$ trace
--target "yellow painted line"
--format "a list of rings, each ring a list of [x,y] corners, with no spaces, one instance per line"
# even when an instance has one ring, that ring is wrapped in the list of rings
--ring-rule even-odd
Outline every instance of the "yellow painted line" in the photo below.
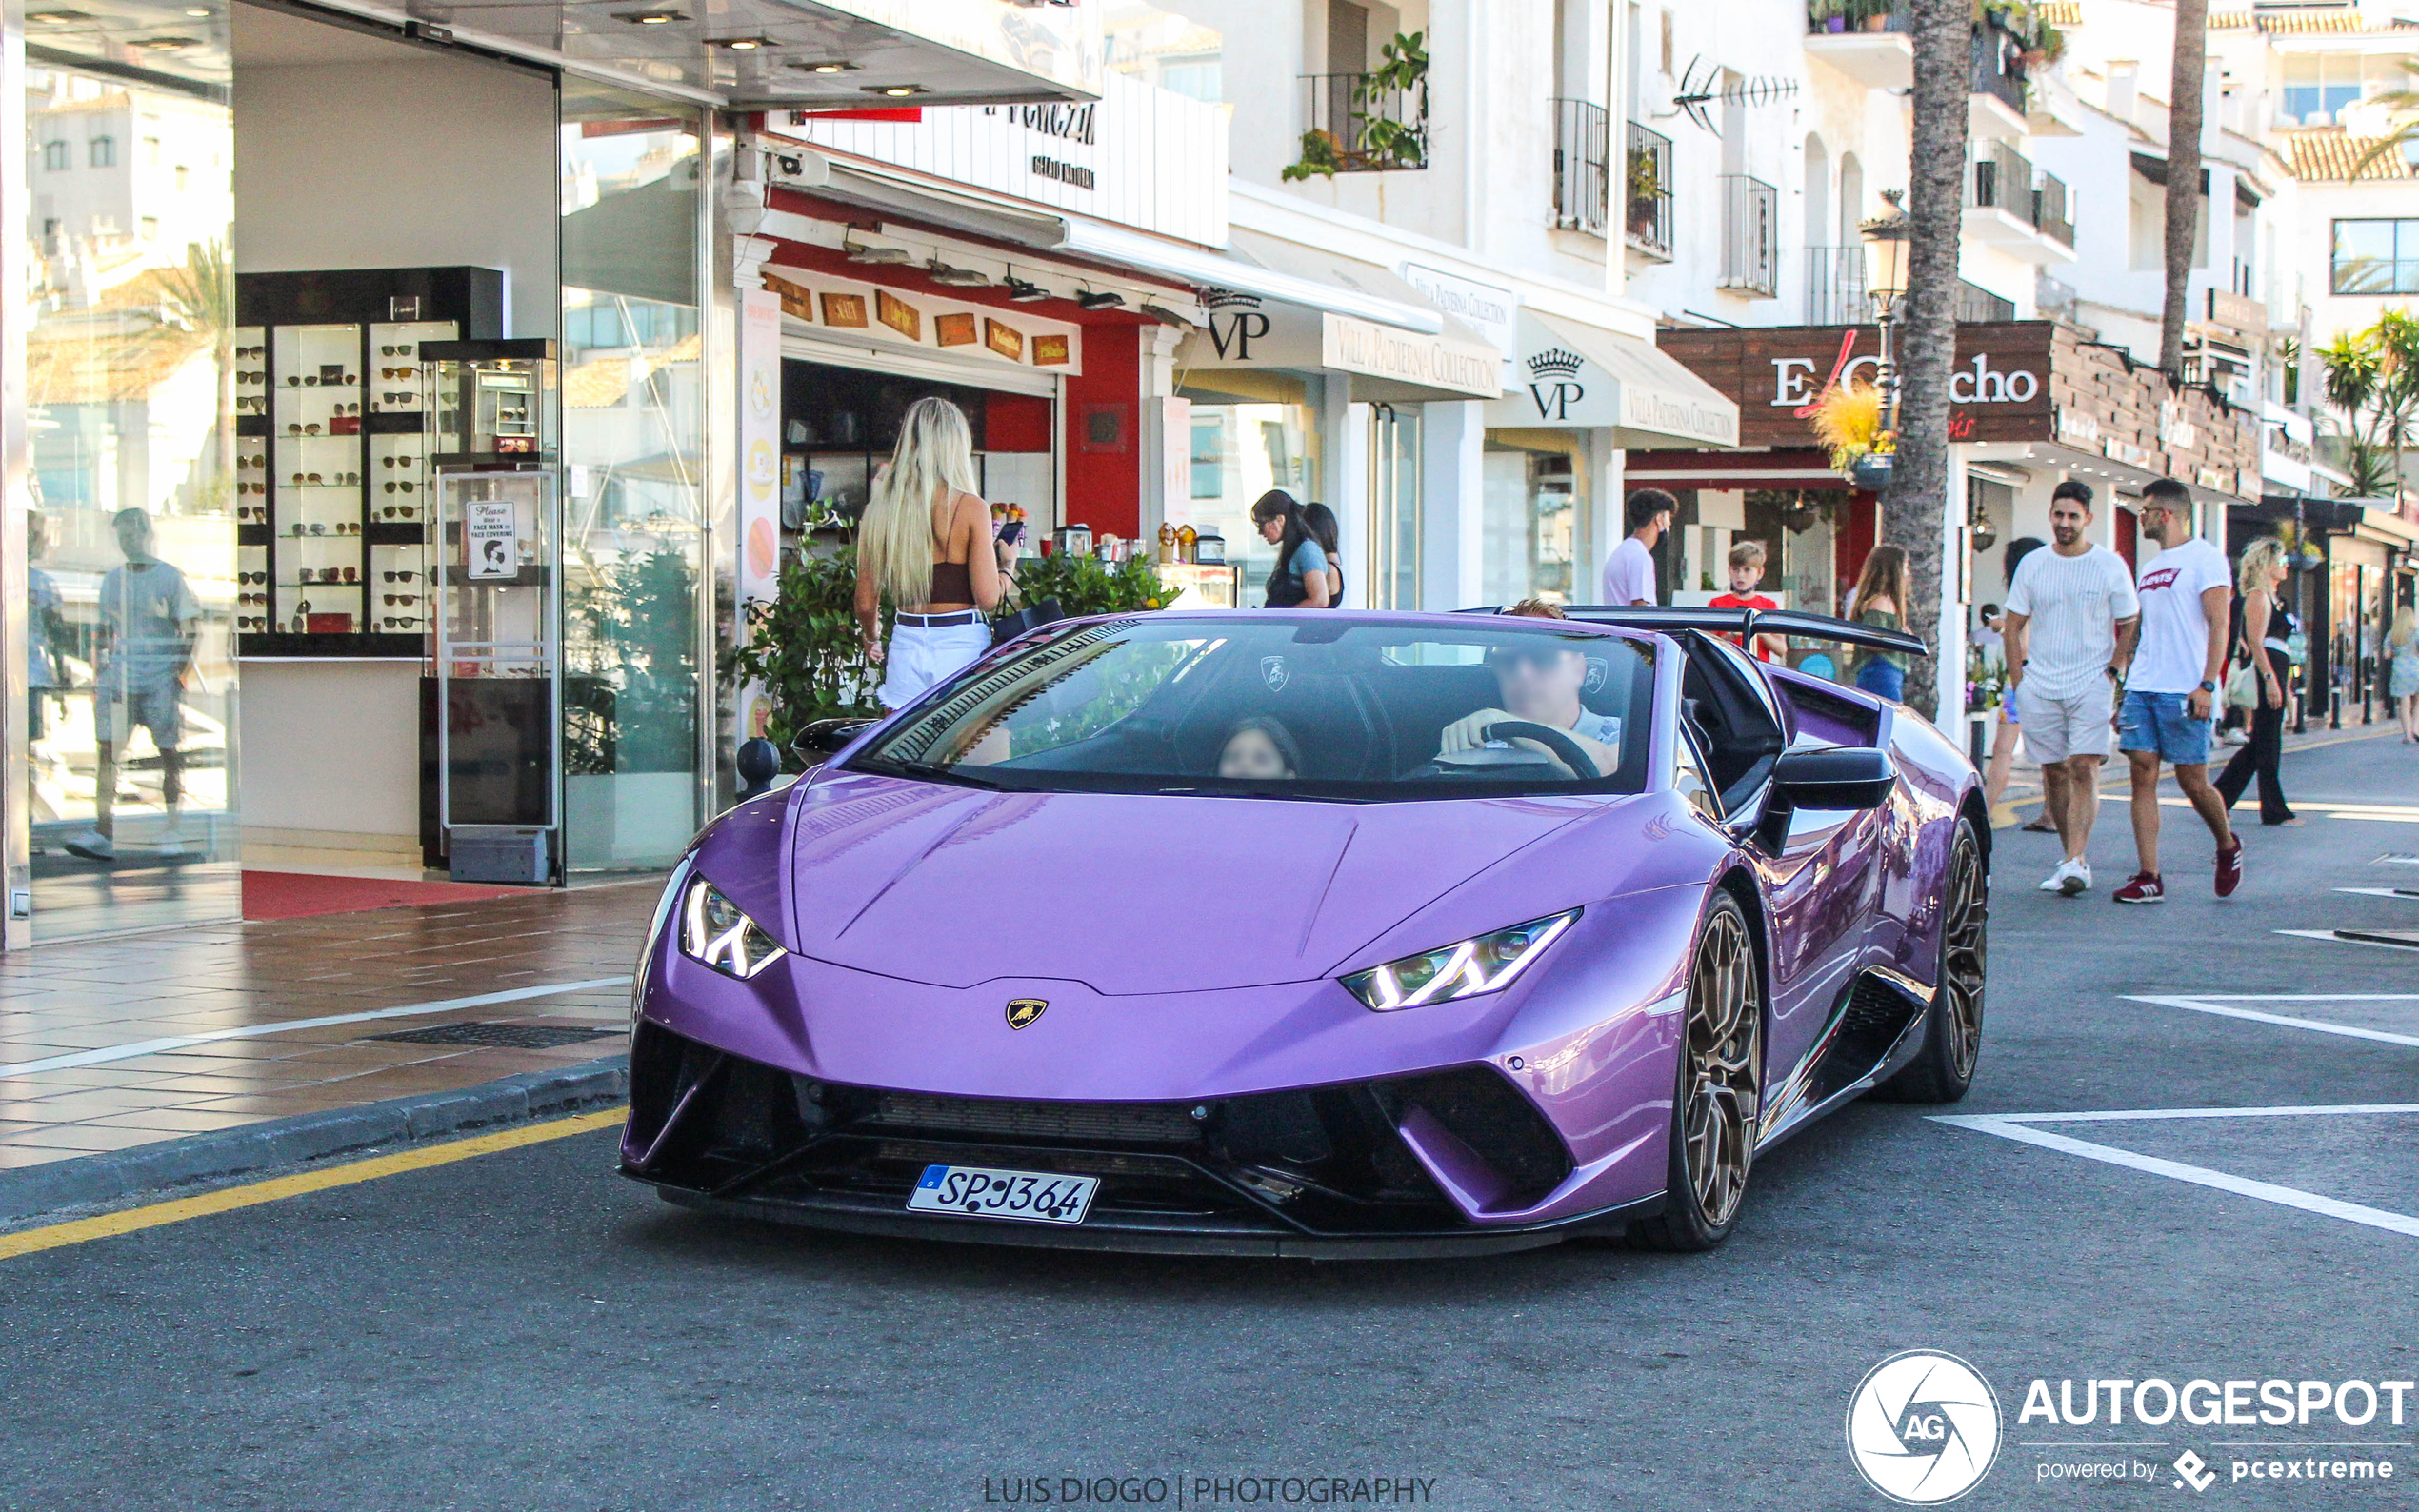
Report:
[[[616,1124],[625,1120],[627,1109],[615,1108],[525,1126],[227,1188],[206,1194],[48,1226],[0,1234],[0,1260],[119,1235],[548,1142]]]

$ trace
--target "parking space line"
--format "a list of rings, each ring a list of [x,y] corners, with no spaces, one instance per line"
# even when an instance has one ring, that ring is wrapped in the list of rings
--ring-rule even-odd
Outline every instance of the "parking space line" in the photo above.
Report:
[[[2417,1037],[2230,1006],[2194,997],[2129,995],[2128,1000],[2214,1015],[2406,1046],[2419,1047]],[[2347,995],[2333,1001],[2411,1001],[2410,995],[2387,994]],[[2304,997],[2291,1001],[2329,1001]],[[2253,999],[2253,1001],[2281,1001],[2277,999]]]
[[[2029,1144],[2419,1239],[2419,1219],[2211,1169],[2071,1138],[2015,1121],[2019,1118],[2041,1119],[2036,1115],[1930,1115],[1929,1121],[1967,1128]],[[2374,1112],[2401,1109],[2402,1104],[2336,1111]],[[2244,1110],[2226,1110],[2240,1116]]]
[[[2409,950],[2419,946],[2360,938],[2336,930],[2279,929],[2272,931],[2277,934],[2364,945],[2376,948]]]
[[[2323,1117],[2419,1113],[2419,1104],[2293,1105],[2256,1107],[2175,1108],[2078,1111],[2050,1113],[1981,1115],[2009,1123],[2026,1124],[2238,1118]]]
[[[0,1065],[0,1078],[87,1066],[170,1051],[198,1044],[403,1017],[426,1015],[629,985],[632,978],[626,976],[557,983],[352,1013],[268,1023],[127,1043]]]
[[[304,1172],[67,1223],[0,1234],[0,1260],[124,1234],[538,1144],[600,1129],[624,1121],[628,1109],[617,1107]]]

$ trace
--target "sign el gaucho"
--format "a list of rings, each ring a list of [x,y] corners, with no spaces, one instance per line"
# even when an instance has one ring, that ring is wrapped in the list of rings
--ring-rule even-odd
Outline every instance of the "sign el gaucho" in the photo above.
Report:
[[[2224,402],[2207,388],[2169,385],[2154,368],[2131,364],[2121,349],[2090,341],[2080,328],[2050,321],[1960,324],[1951,369],[1950,441],[1982,443],[2053,443],[2225,492],[2258,493],[2257,428],[2250,412]],[[1878,331],[1866,326],[1662,330],[1656,345],[1738,404],[1741,448],[1804,448],[1813,443],[1806,411],[1830,383],[1873,382],[1879,360]]]

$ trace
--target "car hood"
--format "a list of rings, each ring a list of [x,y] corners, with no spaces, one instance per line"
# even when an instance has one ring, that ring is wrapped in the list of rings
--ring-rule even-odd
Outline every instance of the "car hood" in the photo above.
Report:
[[[996,792],[843,772],[814,782],[793,808],[791,892],[793,948],[813,959],[919,983],[964,988],[1003,977],[1078,980],[1103,995],[1160,993],[1316,980],[1389,928],[1506,857],[1616,800],[1594,796],[1355,805],[1196,796]]]

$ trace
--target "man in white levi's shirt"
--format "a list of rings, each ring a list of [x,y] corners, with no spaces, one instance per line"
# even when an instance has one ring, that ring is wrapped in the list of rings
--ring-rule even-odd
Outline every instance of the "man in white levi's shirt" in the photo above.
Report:
[[[2137,873],[2112,895],[2119,904],[2152,904],[2165,901],[2159,860],[2160,812],[2157,785],[2162,762],[2172,765],[2178,785],[2216,840],[2215,894],[2229,897],[2241,883],[2241,842],[2230,830],[2226,805],[2208,776],[2214,700],[2227,657],[2232,574],[2222,551],[2191,532],[2192,501],[2188,487],[2172,478],[2161,478],[2146,486],[2139,508],[2142,533],[2162,548],[2139,568],[2137,589],[2141,611],[2139,644],[2127,671],[2117,741],[2131,767],[2130,817],[2140,865]]]
[[[2025,748],[2042,766],[2046,810],[2057,827],[2066,855],[2039,888],[2076,897],[2092,885],[2086,846],[2098,810],[2097,773],[2109,749],[2118,664],[2129,657],[2140,612],[2131,573],[2121,556],[2088,540],[2092,496],[2089,486],[2070,479],[2056,486],[2050,507],[2052,549],[2031,551],[2017,569],[2005,605],[2005,650]]]

